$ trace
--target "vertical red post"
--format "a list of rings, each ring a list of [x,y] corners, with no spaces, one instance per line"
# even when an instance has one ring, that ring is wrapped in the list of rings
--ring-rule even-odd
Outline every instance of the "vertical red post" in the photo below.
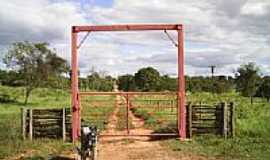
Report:
[[[75,142],[78,138],[80,130],[80,120],[79,100],[78,77],[78,64],[77,45],[77,36],[78,34],[74,27],[72,29],[72,40],[71,44],[72,52],[72,60],[71,64],[72,70],[72,76],[71,81],[72,81],[71,85],[72,93],[72,141]]]
[[[186,138],[186,116],[185,99],[185,86],[184,67],[184,42],[183,27],[180,27],[180,25],[177,31],[178,31],[178,128],[180,139],[183,140]]]

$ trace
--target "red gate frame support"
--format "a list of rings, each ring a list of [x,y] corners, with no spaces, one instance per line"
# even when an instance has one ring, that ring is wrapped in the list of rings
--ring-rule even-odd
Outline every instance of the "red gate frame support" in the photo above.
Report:
[[[72,79],[71,77],[72,82],[71,86],[72,90],[72,103],[71,101],[72,107],[72,139],[74,143],[79,138],[80,134],[80,104],[78,82],[78,45],[77,41],[78,37],[78,33],[83,32],[90,32],[113,31],[132,31],[155,30],[174,30],[178,32],[178,46],[177,44],[178,50],[178,90],[177,94],[178,98],[178,130],[181,141],[186,138],[186,119],[185,96],[185,88],[184,65],[184,43],[183,26],[180,24],[156,24],[150,25],[141,24],[137,25],[120,25],[98,26],[72,26],[72,40],[71,44],[72,50],[71,48],[72,54]]]
[[[185,86],[184,67],[184,43],[183,26],[181,29],[177,30],[178,34],[178,98],[178,128],[180,139],[183,140],[186,138],[186,116],[185,97]]]

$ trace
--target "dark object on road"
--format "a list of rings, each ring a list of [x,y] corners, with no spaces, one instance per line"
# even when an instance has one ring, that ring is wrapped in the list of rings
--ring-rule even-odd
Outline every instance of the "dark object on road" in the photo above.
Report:
[[[81,157],[81,160],[97,160],[97,127],[95,126],[82,126],[81,129],[81,149],[80,147],[79,151]]]

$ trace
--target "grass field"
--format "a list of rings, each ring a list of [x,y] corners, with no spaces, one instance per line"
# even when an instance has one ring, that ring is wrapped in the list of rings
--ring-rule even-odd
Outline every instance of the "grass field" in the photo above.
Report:
[[[259,98],[255,98],[255,103],[251,106],[249,98],[242,97],[235,93],[230,93],[219,95],[215,95],[208,93],[199,93],[195,94],[188,94],[187,101],[195,103],[199,103],[212,104],[222,102],[234,102],[236,107],[236,138],[224,140],[224,138],[212,135],[196,136],[192,141],[183,143],[175,139],[171,139],[164,142],[164,145],[168,146],[175,151],[181,151],[199,154],[199,155],[221,157],[225,159],[270,159],[270,123],[268,122],[270,118],[270,104],[263,99]],[[169,101],[165,101],[165,104],[160,104],[162,107],[158,108],[155,99],[163,100],[172,99],[175,97],[153,96],[147,99],[152,99],[152,102],[147,101],[137,102],[136,106],[151,106],[150,108],[142,107],[134,108],[133,112],[138,116],[145,119],[145,127],[153,129],[158,132],[174,132],[176,118],[172,119],[172,121],[164,121],[164,118],[171,119],[168,113],[176,113],[176,110],[171,111],[170,105],[166,104]],[[139,97],[140,100],[144,99],[147,97]]]
[[[237,120],[236,121],[236,138],[224,140],[222,137],[210,136],[212,135],[196,137],[191,142],[187,142],[183,143],[176,140],[169,140],[164,143],[174,150],[177,151],[185,151],[207,156],[223,157],[225,159],[239,159],[266,160],[270,159],[270,125],[269,121],[270,117],[270,104],[265,102],[265,100],[256,97],[256,101],[252,106],[250,103],[250,99],[242,97],[235,93],[231,93],[220,95],[214,95],[207,93],[195,94],[189,96],[188,99],[190,101],[201,101],[209,103],[214,103],[218,101],[223,101],[227,102],[232,101],[235,103],[236,107]]]
[[[167,133],[177,132],[177,109],[176,96],[172,95],[157,95],[153,96],[138,96],[133,100],[132,104],[135,108],[132,108],[133,113],[138,117],[140,117],[145,120],[145,122],[144,127],[150,129],[154,130],[155,132],[160,133],[169,132]]]
[[[201,101],[209,103],[215,103],[221,101],[231,101],[235,102],[237,115],[236,132],[236,138],[225,140],[221,137],[211,136],[212,135],[195,137],[194,140],[183,143],[176,139],[172,139],[163,141],[162,144],[167,146],[175,151],[183,151],[200,155],[220,157],[227,159],[253,159],[266,160],[270,159],[270,125],[269,121],[270,117],[270,104],[259,98],[257,98],[254,104],[250,105],[249,99],[242,97],[235,93],[229,93],[221,95],[214,95],[207,93],[188,94],[188,101]],[[41,157],[47,159],[66,150],[72,149],[72,145],[68,143],[64,143],[60,140],[54,140],[42,139],[31,142],[27,140],[22,142],[20,135],[20,108],[24,107],[22,94],[24,89],[20,88],[13,88],[0,86],[0,94],[4,93],[10,95],[13,102],[5,103],[0,103],[0,159],[3,159],[7,157],[30,152],[30,157],[35,157],[27,159],[42,159]],[[68,91],[55,90],[51,89],[36,89],[30,97],[28,107],[57,107],[70,106],[70,97]],[[89,110],[89,114],[96,112],[103,114],[107,116],[112,112],[112,107],[108,107],[107,110]],[[101,128],[104,127],[104,123],[100,124]],[[113,106],[115,102],[111,102],[110,105]],[[115,99],[113,98],[109,98],[106,100]]]
[[[6,94],[12,97],[16,97],[16,100],[13,99],[13,102],[5,103],[0,103],[0,159],[4,159],[8,157],[13,156],[20,154],[29,154],[29,156],[34,158],[27,158],[30,159],[41,159],[40,157],[48,158],[61,153],[64,149],[71,148],[71,144],[64,143],[60,140],[54,140],[42,139],[31,142],[29,140],[21,141],[20,128],[20,107],[26,107],[23,103],[23,97],[21,96],[23,93],[23,88],[13,88],[0,86],[1,94]],[[31,107],[35,108],[42,107],[51,107],[51,108],[68,106],[70,105],[70,101],[68,92],[58,90],[38,89],[33,92],[30,98],[27,107]]]
[[[115,104],[114,105],[115,97],[116,96],[85,96],[81,97],[81,104],[82,110],[81,114],[82,118],[82,123],[88,125],[90,124],[98,127],[99,131],[102,131],[108,123],[109,116],[111,115],[114,110]]]

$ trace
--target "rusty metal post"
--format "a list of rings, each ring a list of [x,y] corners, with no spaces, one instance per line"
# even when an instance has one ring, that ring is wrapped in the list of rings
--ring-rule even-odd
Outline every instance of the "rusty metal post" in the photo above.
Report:
[[[186,138],[186,117],[185,98],[185,87],[184,68],[184,42],[183,31],[183,27],[179,27],[178,31],[177,29],[178,35],[178,127],[180,139],[183,140]]]
[[[72,50],[72,59],[71,63],[72,69],[72,75],[71,79],[72,81],[71,85],[72,93],[72,103],[71,101],[72,107],[72,141],[74,142],[78,139],[80,130],[80,116],[79,111],[80,113],[79,102],[79,98],[78,79],[78,64],[77,45],[77,38],[78,34],[74,26],[72,29],[72,40],[71,44]]]

